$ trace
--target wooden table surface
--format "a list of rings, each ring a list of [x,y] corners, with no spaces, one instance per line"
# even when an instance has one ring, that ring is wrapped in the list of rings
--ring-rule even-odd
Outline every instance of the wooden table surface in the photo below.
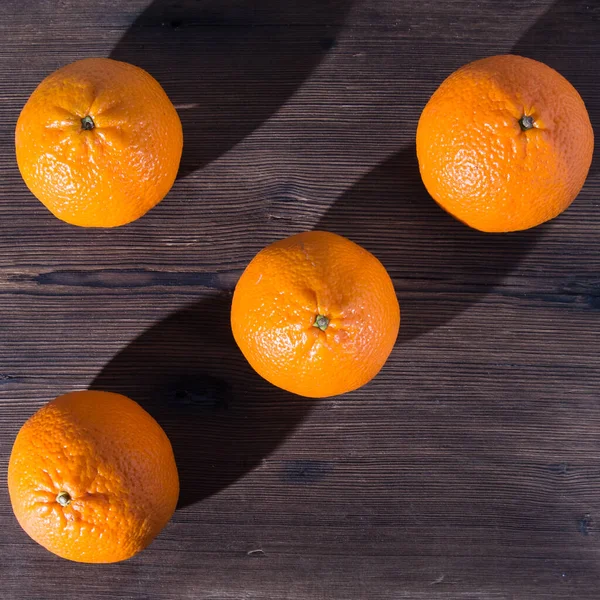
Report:
[[[585,99],[596,131],[600,133],[600,3],[596,0],[178,0],[3,0],[0,39],[0,593],[1,599],[401,600],[508,600],[597,599],[600,595],[600,358],[600,160],[596,159],[585,187],[571,208],[553,222],[524,233],[488,236],[468,229],[439,210],[422,187],[415,159],[414,136],[419,113],[438,84],[459,65],[487,55],[513,52],[542,60],[567,76]],[[159,420],[172,440],[181,474],[181,503],[171,522],[147,550],[122,565],[81,565],[58,559],[28,538],[13,518],[6,486],[6,465],[18,428],[41,405],[63,392],[90,387],[121,392],[135,398]],[[84,230],[57,221],[27,190],[15,165],[13,135],[19,111],[40,79],[64,64],[88,56],[108,56],[143,66],[160,81],[180,111],[186,142],[180,176],[166,199],[138,222],[115,230]],[[227,324],[231,293],[240,272],[259,249],[278,238],[318,227],[344,234],[378,255],[392,276],[402,308],[402,331],[388,363],[376,379],[354,394],[311,402],[275,389],[253,374],[234,344]]]

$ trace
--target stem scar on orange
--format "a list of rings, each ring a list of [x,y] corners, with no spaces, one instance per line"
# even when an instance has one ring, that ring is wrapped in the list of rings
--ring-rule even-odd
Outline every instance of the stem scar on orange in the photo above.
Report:
[[[178,473],[171,445],[165,433],[155,420],[135,402],[122,395],[97,391],[81,391],[63,395],[43,407],[24,424],[16,438],[9,461],[8,486],[13,510],[18,521],[28,535],[47,549],[61,557],[78,562],[109,563],[128,559],[146,547],[169,521],[175,509],[179,493]]]
[[[368,251],[347,239],[333,233],[314,231],[299,234],[274,243],[260,251],[250,263],[237,283],[232,301],[231,322],[234,338],[249,363],[260,375],[273,384],[288,391],[307,397],[326,397],[345,393],[358,388],[370,381],[382,369],[395,343],[400,325],[400,311],[392,281],[382,264]]]
[[[172,187],[179,167],[183,144],[182,126],[177,112],[159,83],[145,71],[133,65],[105,58],[88,58],[62,67],[42,81],[26,103],[18,119],[15,136],[17,162],[24,181],[32,193],[57,217],[71,224],[87,227],[113,227],[123,225],[137,219],[162,200]]]
[[[516,55],[503,55],[485,58],[463,66],[447,78],[429,100],[419,120],[416,137],[417,153],[422,179],[431,196],[448,212],[471,227],[488,232],[507,232],[531,228],[555,217],[566,210],[581,190],[591,165],[594,142],[593,131],[585,105],[577,91],[562,75],[543,63]]]

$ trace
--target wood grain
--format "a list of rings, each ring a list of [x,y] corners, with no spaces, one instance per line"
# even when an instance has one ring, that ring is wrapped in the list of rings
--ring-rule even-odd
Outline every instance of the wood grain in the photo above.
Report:
[[[597,153],[587,184],[572,207],[555,221],[528,232],[496,237],[468,230],[439,210],[421,186],[414,156],[414,133],[421,108],[445,76],[463,63],[487,55],[512,51],[542,60],[564,73],[576,85],[587,105],[596,131],[600,131],[600,6],[589,1],[401,0],[207,0],[61,1],[4,0],[0,32],[0,596],[3,600],[64,598],[248,600],[596,600],[600,581],[600,430],[598,342],[600,338],[600,171]],[[92,566],[63,562],[29,540],[13,518],[6,487],[6,465],[17,429],[39,406],[62,392],[90,387],[130,394],[158,418],[173,441],[183,484],[180,507],[169,526],[145,552],[122,565]],[[170,195],[140,221],[114,231],[81,230],[57,221],[27,192],[14,161],[13,130],[21,106],[44,75],[72,60],[98,54],[140,64],[156,76],[176,103],[183,119],[186,147],[181,173]],[[360,391],[313,403],[272,388],[252,373],[234,345],[228,326],[229,299],[237,278],[254,253],[275,239],[315,227],[343,233],[373,251],[390,271],[402,306],[402,330],[389,362],[376,379]]]

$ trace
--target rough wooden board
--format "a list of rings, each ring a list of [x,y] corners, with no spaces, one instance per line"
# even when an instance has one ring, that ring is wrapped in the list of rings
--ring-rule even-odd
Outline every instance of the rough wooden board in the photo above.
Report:
[[[508,600],[597,599],[600,573],[597,522],[600,509],[599,226],[600,161],[595,160],[589,180],[575,204],[556,221],[522,235],[486,236],[464,228],[435,207],[420,184],[414,156],[414,133],[420,110],[442,79],[461,64],[486,55],[512,51],[543,60],[563,72],[579,89],[599,132],[600,7],[591,1],[384,0],[226,1],[4,1],[0,32],[0,598],[4,600],[69,598],[247,600]],[[157,416],[174,442],[182,477],[182,508],[149,549],[126,564],[104,566],[75,565],[54,557],[25,537],[12,515],[6,488],[6,464],[17,429],[31,413],[58,393],[90,386],[131,394]],[[25,189],[14,162],[13,128],[20,109],[40,79],[64,63],[93,54],[128,60],[149,68],[180,108],[186,132],[184,171],[166,200],[135,224],[113,231],[84,231],[56,221]],[[312,403],[276,390],[254,376],[234,347],[228,328],[228,303],[236,278],[255,252],[272,240],[313,227],[342,232],[379,255],[393,277],[404,312],[399,342],[383,372],[363,390],[338,398]]]

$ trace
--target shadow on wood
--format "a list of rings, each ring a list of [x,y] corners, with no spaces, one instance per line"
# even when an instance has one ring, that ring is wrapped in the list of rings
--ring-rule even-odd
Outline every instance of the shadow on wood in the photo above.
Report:
[[[447,323],[488,292],[516,267],[521,259],[533,246],[544,230],[543,226],[528,231],[505,234],[486,234],[467,227],[443,211],[428,194],[421,181],[414,144],[387,160],[370,172],[330,207],[315,228],[336,232],[349,238],[368,249],[380,259],[392,277],[399,296],[402,316],[399,341],[406,342]]]
[[[217,295],[176,313],[147,330],[106,365],[90,387],[96,389],[123,393],[140,403],[164,428],[172,443],[180,475],[181,489],[179,507],[189,505],[213,494],[226,487],[260,464],[262,459],[275,449],[303,419],[311,409],[313,402],[275,388],[257,375],[248,364],[235,344],[230,327],[230,297]]]
[[[593,127],[596,132],[600,131],[600,98],[595,90],[594,75],[597,71],[600,60],[600,3],[587,0],[558,0],[551,7],[517,42],[513,48],[513,53],[538,60],[557,70],[571,82],[581,95],[587,107]],[[596,174],[600,168],[600,161],[596,151],[590,173]]]
[[[352,0],[311,0],[285,2],[275,0],[155,0],[136,20],[113,50],[109,57],[139,65],[157,78],[177,108],[182,121],[185,141],[179,176],[185,176],[222,155],[257,128],[284,104],[315,68],[335,43],[336,35],[343,23]]]

